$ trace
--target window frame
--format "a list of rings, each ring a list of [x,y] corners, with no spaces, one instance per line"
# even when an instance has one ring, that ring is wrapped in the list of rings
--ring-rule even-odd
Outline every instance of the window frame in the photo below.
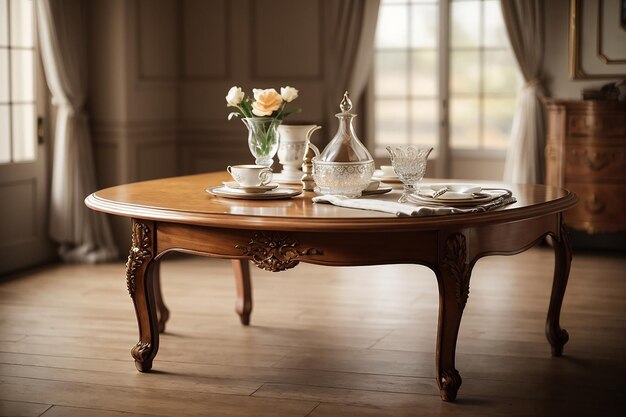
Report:
[[[506,148],[484,148],[484,100],[493,97],[503,97],[515,99],[517,92],[507,93],[488,93],[483,90],[484,70],[483,54],[485,50],[495,49],[484,44],[482,34],[485,30],[484,23],[484,0],[480,0],[480,14],[481,18],[480,27],[481,36],[479,45],[470,49],[479,52],[479,60],[480,70],[479,74],[481,85],[477,93],[470,96],[477,98],[479,103],[478,124],[480,131],[479,143],[480,147],[467,147],[451,148],[451,141],[450,104],[452,97],[450,84],[451,80],[452,29],[451,25],[453,1],[464,1],[462,0],[432,0],[438,7],[438,32],[436,50],[438,51],[437,68],[438,86],[435,99],[438,103],[437,108],[437,142],[430,158],[436,161],[434,174],[439,177],[447,177],[450,170],[450,163],[451,159],[482,160],[504,160],[506,155]],[[382,160],[389,158],[383,146],[377,145],[375,113],[371,112],[371,121],[367,123],[368,137],[373,137],[373,152],[375,159]],[[375,71],[372,71],[367,96],[368,108],[374,111],[379,100],[384,99],[376,96],[375,87]],[[408,0],[396,1],[394,5],[403,5],[409,7],[408,15],[411,15],[411,5],[423,3]],[[375,61],[377,53],[391,48],[380,48],[375,45],[373,51]],[[413,49],[409,42],[405,48],[393,48],[405,50],[409,56]],[[408,78],[410,79],[411,66],[409,62],[406,68]],[[402,97],[410,102],[410,93]],[[410,122],[407,128],[410,136]],[[406,103],[409,109],[412,104]],[[408,35],[410,39],[410,26]]]
[[[39,77],[40,79],[40,56],[38,46],[38,37],[35,4],[35,0],[31,0],[32,25],[31,29],[32,33],[32,46],[21,46],[12,44],[12,36],[11,29],[12,23],[11,6],[12,0],[6,0],[7,34],[7,41],[6,45],[0,45],[0,50],[7,51],[7,89],[8,100],[0,102],[0,105],[8,107],[9,138],[8,147],[9,160],[5,161],[0,161],[0,165],[11,165],[29,163],[35,163],[39,157],[39,146],[43,138],[41,137],[40,128],[42,121],[40,114],[40,107],[41,95]],[[32,139],[33,153],[32,158],[24,159],[16,159],[15,152],[16,135],[14,125],[14,118],[15,106],[31,105],[33,110],[33,135]],[[33,93],[32,100],[15,100],[13,92],[13,56],[12,51],[29,51],[32,55],[32,75],[31,84]]]

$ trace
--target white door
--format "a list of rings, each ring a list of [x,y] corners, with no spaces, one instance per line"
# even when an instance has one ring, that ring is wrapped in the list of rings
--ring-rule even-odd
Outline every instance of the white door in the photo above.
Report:
[[[47,91],[43,79],[43,73],[36,45],[36,36],[33,0],[0,0],[0,275],[39,264],[53,257],[52,245],[47,236],[48,181],[44,121]]]

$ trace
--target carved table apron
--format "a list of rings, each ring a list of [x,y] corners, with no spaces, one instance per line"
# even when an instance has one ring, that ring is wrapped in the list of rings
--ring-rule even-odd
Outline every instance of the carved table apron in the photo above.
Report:
[[[139,342],[130,350],[140,372],[150,371],[159,346],[159,332],[163,330],[169,314],[161,296],[158,261],[166,253],[174,251],[232,259],[237,285],[236,309],[244,325],[249,324],[252,300],[248,259],[264,270],[280,271],[295,267],[301,262],[332,266],[347,266],[407,263],[425,265],[435,272],[439,289],[439,314],[436,353],[436,378],[442,400],[450,401],[455,399],[462,380],[455,366],[455,349],[462,314],[469,297],[471,271],[478,258],[493,254],[514,254],[526,250],[548,235],[553,238],[556,259],[552,291],[546,324],[546,334],[554,356],[560,356],[569,335],[560,327],[559,318],[571,260],[570,246],[562,222],[562,212],[576,204],[576,196],[562,189],[542,186],[510,186],[518,200],[516,204],[488,213],[418,218],[396,218],[387,214],[313,204],[308,195],[289,200],[269,202],[243,201],[225,201],[203,194],[203,188],[220,182],[225,177],[218,173],[151,181],[120,186],[97,192],[86,199],[87,205],[96,210],[132,217],[132,244],[126,268],[127,286],[135,307],[139,330]],[[259,216],[259,207],[269,209]]]

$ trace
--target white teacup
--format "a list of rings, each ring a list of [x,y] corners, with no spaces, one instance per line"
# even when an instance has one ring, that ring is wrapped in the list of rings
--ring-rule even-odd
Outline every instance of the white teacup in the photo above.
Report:
[[[396,176],[393,166],[389,165],[390,166],[382,165],[380,168],[382,173],[384,177],[392,177]]]
[[[227,170],[233,178],[239,185],[247,187],[261,186],[269,184],[272,179],[272,170],[268,167],[260,165],[236,165],[232,166],[228,166]]]

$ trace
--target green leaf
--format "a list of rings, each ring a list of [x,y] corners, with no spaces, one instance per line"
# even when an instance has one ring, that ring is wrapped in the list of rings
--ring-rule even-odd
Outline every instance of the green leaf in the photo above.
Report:
[[[280,119],[282,120],[283,119],[290,114],[299,113],[303,110],[300,108],[291,108],[289,109],[285,109],[282,114]]]
[[[244,117],[253,117],[251,102],[251,100],[247,97],[245,97],[241,104],[241,105],[243,112]]]

